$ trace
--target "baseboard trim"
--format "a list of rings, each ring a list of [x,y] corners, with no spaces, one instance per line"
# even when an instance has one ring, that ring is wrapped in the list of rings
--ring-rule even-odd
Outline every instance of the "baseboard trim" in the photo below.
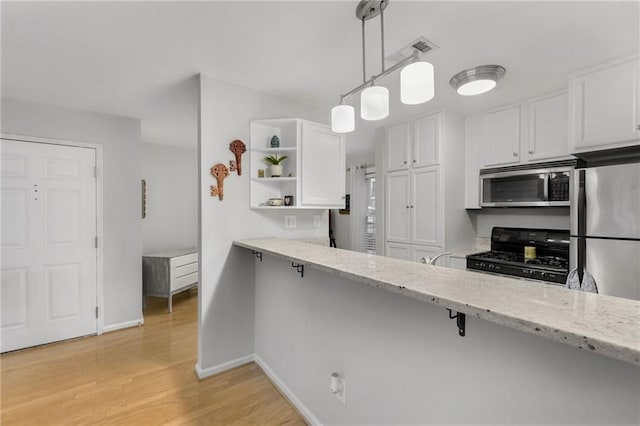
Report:
[[[229,361],[210,367],[202,369],[198,363],[197,363],[195,367],[195,371],[197,376],[200,381],[214,375],[218,374],[236,367],[253,362],[254,360],[254,355],[252,354],[243,357],[237,358],[233,360]]]
[[[144,324],[144,320],[145,319],[141,318],[137,320],[136,320],[119,323],[104,326],[103,329],[103,333],[106,333],[128,328],[139,326]]]
[[[317,425],[319,426],[323,424],[320,421],[296,396],[279,377],[258,355],[254,355],[254,361],[262,370],[269,379],[280,392],[295,408],[308,424],[313,426]]]

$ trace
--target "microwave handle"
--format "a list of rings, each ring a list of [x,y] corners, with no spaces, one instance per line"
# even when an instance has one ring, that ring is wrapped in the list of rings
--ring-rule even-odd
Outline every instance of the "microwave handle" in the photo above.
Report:
[[[544,201],[549,201],[549,187],[550,173],[545,173],[544,182],[544,189],[543,191]]]

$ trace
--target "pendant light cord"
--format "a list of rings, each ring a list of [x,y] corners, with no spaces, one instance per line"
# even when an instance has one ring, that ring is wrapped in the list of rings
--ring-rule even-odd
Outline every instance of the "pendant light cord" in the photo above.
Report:
[[[384,49],[385,43],[384,44],[385,39],[384,34],[384,22],[383,1],[381,0],[380,3],[380,12],[381,34],[381,71],[384,72],[385,70],[385,53]]]
[[[362,67],[363,83],[365,83],[367,79],[366,76],[366,66],[365,45],[365,20],[366,19],[362,18],[362,63]]]

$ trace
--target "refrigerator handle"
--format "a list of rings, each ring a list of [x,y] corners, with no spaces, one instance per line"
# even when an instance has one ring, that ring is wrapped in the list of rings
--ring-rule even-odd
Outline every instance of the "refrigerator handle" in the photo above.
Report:
[[[578,206],[578,219],[577,217],[578,225],[578,235],[577,242],[578,246],[577,250],[577,270],[580,283],[582,285],[586,260],[586,236],[587,205],[585,184],[586,178],[585,170],[579,170]]]

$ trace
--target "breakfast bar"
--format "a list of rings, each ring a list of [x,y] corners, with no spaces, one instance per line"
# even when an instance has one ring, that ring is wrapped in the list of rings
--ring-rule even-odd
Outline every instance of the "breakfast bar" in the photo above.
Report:
[[[633,300],[568,290],[559,286],[526,281],[473,272],[462,271],[338,249],[298,241],[273,238],[235,241],[235,245],[251,250],[261,259],[264,255],[274,256],[290,262],[302,276],[306,267],[317,269],[407,297],[443,307],[450,310],[450,315],[455,317],[454,313],[474,317],[519,330],[597,354],[640,365],[640,302]],[[456,332],[453,323],[451,333]]]

